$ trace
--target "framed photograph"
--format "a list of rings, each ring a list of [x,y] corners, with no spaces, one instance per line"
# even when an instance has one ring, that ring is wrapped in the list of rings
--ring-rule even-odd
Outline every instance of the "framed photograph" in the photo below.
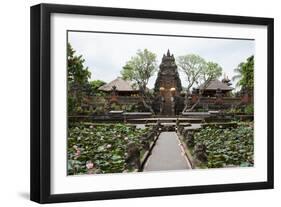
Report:
[[[274,93],[273,80],[273,19],[269,18],[187,13],[162,11],[46,4],[31,6],[31,200],[41,203],[63,202],[201,193],[264,189],[273,189],[273,97]]]

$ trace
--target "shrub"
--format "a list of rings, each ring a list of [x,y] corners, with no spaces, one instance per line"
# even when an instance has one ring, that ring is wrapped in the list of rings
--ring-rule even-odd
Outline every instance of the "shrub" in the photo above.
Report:
[[[252,103],[251,105],[247,105],[245,108],[245,110],[244,110],[246,114],[253,114],[254,112],[254,107]]]

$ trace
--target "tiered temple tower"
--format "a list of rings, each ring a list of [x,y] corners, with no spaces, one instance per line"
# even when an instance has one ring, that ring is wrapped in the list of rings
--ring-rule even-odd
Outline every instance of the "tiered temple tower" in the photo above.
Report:
[[[181,81],[179,75],[175,61],[174,55],[173,54],[171,55],[169,50],[166,52],[168,53],[163,55],[162,61],[159,67],[160,68],[155,84],[154,90],[158,95],[162,97],[163,101],[162,111],[161,113],[165,115],[171,115],[174,113],[173,110],[173,105],[174,97],[180,96],[179,95],[182,89]]]
[[[169,49],[167,52],[167,55],[164,54],[162,60],[162,61],[159,67],[160,69],[155,83],[155,87],[154,88],[155,92],[159,92],[160,88],[160,87],[164,87],[166,91],[172,88],[175,88],[177,93],[181,91],[182,89],[181,81],[179,77],[179,72],[178,74],[177,66],[175,62],[175,59],[173,54],[171,55]]]

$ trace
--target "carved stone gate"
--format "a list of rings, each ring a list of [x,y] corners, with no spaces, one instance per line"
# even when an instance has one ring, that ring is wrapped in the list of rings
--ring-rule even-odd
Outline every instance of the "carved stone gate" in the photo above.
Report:
[[[162,100],[160,113],[163,115],[174,115],[175,113],[174,108],[175,110],[175,98],[179,95],[182,88],[181,82],[175,61],[174,55],[171,55],[169,49],[166,55],[164,53],[156,81],[154,90],[160,97],[161,95],[161,100]]]

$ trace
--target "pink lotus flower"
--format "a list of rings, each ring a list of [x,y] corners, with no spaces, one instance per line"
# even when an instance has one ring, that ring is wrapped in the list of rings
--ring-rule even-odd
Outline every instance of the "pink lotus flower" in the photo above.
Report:
[[[76,150],[74,154],[74,158],[76,159],[81,155],[81,151],[78,146],[74,145],[73,148]]]
[[[77,149],[75,153],[75,156],[78,157],[81,155],[81,150],[79,149]]]
[[[95,168],[94,167],[94,163],[91,161],[87,161],[86,166],[88,170]]]

